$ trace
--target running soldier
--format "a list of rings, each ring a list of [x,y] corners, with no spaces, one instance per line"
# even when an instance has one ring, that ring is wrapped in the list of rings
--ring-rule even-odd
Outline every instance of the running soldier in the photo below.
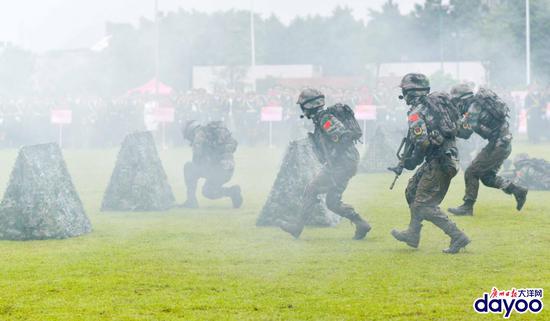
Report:
[[[459,125],[458,134],[460,138],[468,139],[474,132],[489,142],[476,157],[465,171],[465,195],[463,199],[464,203],[458,207],[448,209],[451,213],[462,216],[466,215],[471,216],[474,212],[474,205],[477,199],[480,180],[486,186],[503,190],[507,194],[513,194],[516,200],[516,208],[519,212],[525,203],[528,191],[527,189],[514,183],[510,180],[497,175],[504,161],[510,156],[512,148],[512,136],[509,130],[508,116],[509,110],[506,104],[491,90],[481,87],[475,95],[472,88],[466,84],[458,84],[451,89],[451,96],[454,104],[463,115]]]
[[[234,160],[233,155],[237,147],[237,142],[233,138],[229,130],[224,126],[222,122],[216,121],[201,126],[197,121],[193,120],[187,123],[183,130],[183,137],[191,143],[193,153],[192,160],[184,165],[184,175],[187,188],[187,200],[184,202],[183,207],[192,208],[198,208],[198,202],[196,196],[197,183],[200,178],[205,178],[205,182],[201,192],[206,198],[213,199],[219,199],[223,197],[230,197],[234,208],[239,208],[243,201],[240,188],[237,184],[230,187],[222,186],[232,178],[234,170]]]
[[[470,239],[457,227],[439,207],[447,192],[451,181],[458,171],[458,160],[455,139],[457,122],[459,118],[458,112],[454,110],[448,95],[440,93],[429,94],[430,88],[429,80],[424,74],[411,73],[404,76],[401,82],[402,96],[399,97],[405,100],[410,107],[408,114],[409,129],[405,147],[405,152],[398,165],[391,169],[399,176],[403,169],[414,170],[418,165],[422,164],[410,180],[406,189],[406,199],[409,205],[411,218],[408,229],[402,231],[392,230],[391,233],[394,238],[414,248],[418,248],[423,220],[427,220],[445,232],[451,239],[449,248],[442,251],[446,253],[455,254],[470,243]]]
[[[338,104],[325,109],[325,96],[318,90],[309,88],[302,91],[297,102],[305,117],[312,120],[315,127],[314,133],[308,133],[314,144],[314,149],[319,160],[323,165],[321,170],[305,189],[303,206],[298,224],[292,224],[285,222],[280,222],[280,227],[297,239],[301,234],[314,205],[319,202],[318,196],[326,193],[326,205],[328,209],[354,223],[356,228],[353,239],[360,240],[364,238],[371,229],[370,225],[357,213],[353,207],[342,202],[342,195],[347,187],[349,181],[357,172],[359,161],[359,153],[354,144],[361,139],[362,132],[350,107],[346,105]]]

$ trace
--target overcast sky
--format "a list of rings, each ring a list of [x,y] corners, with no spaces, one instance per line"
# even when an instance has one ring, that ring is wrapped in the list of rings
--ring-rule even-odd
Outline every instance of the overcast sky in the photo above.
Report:
[[[140,16],[153,17],[154,0],[0,0],[2,4],[0,12],[0,41],[9,41],[36,51],[43,51],[53,49],[64,49],[84,47],[90,47],[104,36],[105,21],[136,23]],[[297,15],[317,14],[328,15],[335,6],[340,5],[348,6],[352,8],[356,17],[365,19],[369,8],[378,9],[387,0],[254,0],[254,10],[265,15],[274,13],[286,23]],[[249,9],[253,0],[159,0],[159,10],[166,11],[181,8],[208,12],[233,8]],[[400,7],[402,12],[409,12],[419,0],[396,0]]]

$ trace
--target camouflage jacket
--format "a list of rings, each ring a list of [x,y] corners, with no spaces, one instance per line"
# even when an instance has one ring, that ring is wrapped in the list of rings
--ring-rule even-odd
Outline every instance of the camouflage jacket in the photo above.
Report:
[[[473,99],[467,111],[464,115],[460,122],[458,136],[461,138],[468,139],[472,134],[474,132],[484,139],[488,140],[491,142],[495,142],[499,141],[503,143],[508,143],[512,140],[512,136],[509,130],[509,122],[506,120],[497,120],[485,109],[481,101]]]
[[[193,162],[206,165],[218,165],[220,164],[225,168],[231,169],[234,165],[234,159],[233,155],[237,148],[238,143],[236,141],[232,136],[230,131],[224,126],[222,122],[216,121],[199,127],[196,132],[192,142],[193,158]]]
[[[429,160],[445,155],[452,155],[456,156],[457,153],[455,136],[451,134],[443,135],[436,122],[437,117],[432,110],[418,100],[410,109],[408,113],[408,132],[409,144],[413,144],[413,154],[410,159],[411,164],[407,164],[406,168],[413,168],[419,165],[424,159]]]
[[[335,166],[342,163],[355,162],[359,162],[359,155],[354,142],[348,139],[349,131],[343,123],[334,115],[328,110],[322,110],[313,117],[315,128],[314,133],[310,135],[314,142],[315,150],[316,154],[321,162],[330,166]]]

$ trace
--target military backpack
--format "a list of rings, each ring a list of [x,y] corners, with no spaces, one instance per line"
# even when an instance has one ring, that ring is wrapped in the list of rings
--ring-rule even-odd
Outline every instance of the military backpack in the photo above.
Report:
[[[452,103],[449,94],[442,92],[433,92],[426,96],[422,102],[428,107],[434,117],[435,126],[444,137],[452,137],[456,136],[458,126],[458,122],[460,119],[460,113],[457,107]]]
[[[490,114],[495,121],[499,124],[504,123],[509,116],[510,109],[505,102],[493,91],[487,88],[481,87],[478,91],[475,96],[475,101],[482,106],[482,110]]]
[[[227,127],[220,121],[214,121],[205,125],[204,127],[206,135],[210,147],[215,153],[233,152],[236,150],[237,144],[231,133]]]
[[[338,119],[345,127],[348,132],[347,136],[353,143],[360,142],[362,137],[363,133],[362,129],[355,117],[354,112],[348,105],[340,104],[335,105],[327,108],[327,112],[328,112]]]

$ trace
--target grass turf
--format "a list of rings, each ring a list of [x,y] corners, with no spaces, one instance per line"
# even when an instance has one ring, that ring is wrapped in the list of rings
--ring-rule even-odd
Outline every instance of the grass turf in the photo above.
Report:
[[[116,151],[64,151],[68,167],[95,229],[91,234],[73,239],[20,242],[0,241],[0,320],[349,320],[437,320],[502,319],[501,315],[477,315],[472,308],[473,301],[494,286],[503,289],[533,287],[550,289],[550,215],[550,192],[530,192],[527,205],[520,214],[515,211],[513,198],[499,191],[482,187],[475,217],[452,218],[474,240],[464,253],[452,256],[440,253],[448,244],[448,238],[430,223],[425,223],[420,248],[413,250],[394,240],[389,233],[392,227],[405,228],[410,217],[403,194],[407,176],[400,178],[395,191],[388,190],[392,174],[358,175],[352,180],[344,199],[355,206],[374,227],[365,241],[352,241],[353,227],[345,221],[333,229],[308,228],[298,242],[276,228],[256,228],[254,223],[274,180],[283,150],[242,148],[238,151],[235,181],[243,186],[245,202],[241,210],[229,209],[229,200],[211,201],[199,198],[202,208],[198,210],[175,209],[167,212],[139,213],[100,213],[98,209],[115,161]],[[161,157],[179,203],[184,200],[182,165],[190,157],[188,149],[162,151]],[[0,186],[6,185],[17,152],[0,151]],[[462,171],[454,181],[442,208],[459,204],[463,194]],[[550,158],[550,145],[524,145],[516,146],[515,152],[529,151],[534,156]],[[547,308],[537,315],[514,313],[512,320],[549,320],[550,312]]]

